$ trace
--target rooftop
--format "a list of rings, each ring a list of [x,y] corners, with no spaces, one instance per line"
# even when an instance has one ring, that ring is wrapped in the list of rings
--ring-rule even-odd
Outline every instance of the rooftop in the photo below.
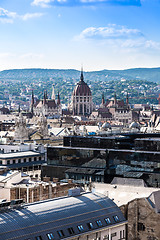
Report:
[[[124,225],[126,221],[122,214],[122,213],[115,203],[106,196],[100,194],[87,193],[74,197],[65,197],[47,200],[25,205],[22,208],[10,210],[6,212],[2,212],[0,216],[0,239],[3,240],[16,239],[14,240],[32,239],[40,235],[42,240],[52,239],[47,236],[52,233],[53,239],[59,239],[70,237],[75,235],[84,234],[89,231],[95,232],[99,228],[108,228],[112,225],[116,226],[123,223]],[[89,228],[89,223],[92,223],[92,228]],[[109,218],[109,223],[104,219]],[[73,230],[73,232],[69,231],[69,228]],[[61,232],[62,236],[59,236]]]
[[[107,196],[114,201],[117,205],[117,206],[121,206],[127,203],[136,198],[147,198],[153,192],[159,191],[160,189],[158,188],[153,188],[137,186],[137,187],[129,185],[110,184],[102,183],[94,183],[95,188],[95,192],[103,194]]]
[[[24,151],[20,151],[18,152],[13,152],[0,154],[0,159],[7,159],[26,157],[37,156],[41,155],[41,153],[32,151],[26,151],[22,152]]]

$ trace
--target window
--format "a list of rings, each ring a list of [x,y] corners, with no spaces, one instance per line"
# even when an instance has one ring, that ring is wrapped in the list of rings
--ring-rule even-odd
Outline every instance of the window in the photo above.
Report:
[[[105,235],[103,238],[103,240],[109,240],[109,235]]]
[[[24,162],[26,162],[26,158],[24,158]]]
[[[115,221],[115,222],[119,222],[119,219],[117,215],[115,216],[113,216],[113,217]]]
[[[101,220],[97,220],[96,222],[99,228],[100,226],[101,228],[102,224]]]
[[[49,240],[53,240],[54,238],[52,233],[48,233],[47,236]]]
[[[87,223],[87,225],[89,229],[93,229],[94,228],[92,223],[90,222],[91,223]]]
[[[117,236],[117,235],[116,231],[115,233],[112,233],[111,236],[111,240],[116,236]]]
[[[34,161],[38,160],[36,159],[38,158],[34,157]]]
[[[29,162],[31,162],[31,158],[29,158]]]
[[[40,236],[35,237],[36,240],[42,240],[42,237]]]
[[[21,159],[18,159],[18,163],[21,163]]]
[[[64,237],[64,235],[63,230],[59,230],[61,231],[57,231],[58,234],[60,238]]]
[[[111,222],[111,221],[109,217],[105,219],[105,222],[108,224],[112,223]]]
[[[123,230],[124,231],[120,231],[120,240],[123,239],[125,239],[125,231]]]
[[[84,226],[80,225],[78,226],[77,227],[80,232],[81,232],[85,229],[82,227]]]
[[[82,114],[83,112],[83,108],[81,103],[80,105],[80,109],[79,113]]]
[[[68,231],[70,234],[74,234],[75,233],[73,228],[71,226],[69,229],[68,227]]]
[[[7,160],[7,165],[11,164],[10,163],[10,160]]]
[[[145,225],[144,224],[139,222],[138,225],[138,231],[145,231]]]
[[[39,161],[41,161],[41,157],[39,157]]]
[[[13,164],[15,164],[15,160],[13,160]]]

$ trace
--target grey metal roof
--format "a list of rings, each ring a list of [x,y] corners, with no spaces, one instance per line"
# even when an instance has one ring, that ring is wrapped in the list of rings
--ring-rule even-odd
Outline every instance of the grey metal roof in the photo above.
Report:
[[[91,148],[83,147],[79,147],[65,146],[48,146],[48,148],[50,148],[55,149],[53,148],[58,149],[70,149],[74,150],[72,149],[77,150],[93,150],[102,151],[106,151],[106,148],[93,148],[89,147]]]
[[[72,237],[67,229],[71,227],[75,230],[73,236],[80,234],[77,226],[82,225],[83,229],[82,234],[91,231],[95,231],[99,228],[95,221],[101,220],[102,224],[102,228],[106,228],[111,225],[122,224],[126,223],[125,219],[122,214],[120,210],[112,200],[105,196],[100,194],[86,193],[76,197],[65,197],[42,201],[31,204],[24,205],[24,208],[15,209],[0,213],[0,240],[9,240],[13,239],[18,240],[35,239],[36,236],[41,236],[43,240],[48,240],[47,233],[52,233],[55,240],[60,238],[57,232],[58,230],[62,230],[64,234],[63,238]],[[111,224],[107,225],[104,219],[108,217],[110,218]],[[93,226],[92,230],[89,229],[87,223],[89,223],[92,222]],[[117,215],[118,217],[118,222],[115,221],[113,217]]]
[[[43,154],[38,152],[30,151],[21,151],[17,152],[13,152],[0,154],[0,159],[7,159],[20,158],[29,157],[33,157],[37,156],[44,155],[44,152]]]
[[[111,184],[124,185],[128,185],[132,186],[143,187],[141,186],[146,187],[147,185],[145,183],[143,179],[128,178],[114,177],[114,178],[111,183]]]

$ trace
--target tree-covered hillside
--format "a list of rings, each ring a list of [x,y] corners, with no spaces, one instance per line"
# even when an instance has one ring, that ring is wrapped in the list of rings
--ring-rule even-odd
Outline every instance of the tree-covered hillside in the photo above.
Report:
[[[118,98],[125,99],[128,92],[131,103],[147,103],[156,104],[158,103],[157,99],[159,92],[160,72],[160,68],[143,69],[139,68],[140,69],[116,70],[107,70],[88,72],[84,72],[84,78],[85,82],[89,85],[92,91],[93,100],[96,104],[100,104],[101,100],[102,93],[104,93],[106,99],[113,98],[115,91]],[[34,90],[34,94],[39,98],[43,98],[43,91],[47,90],[50,97],[52,89],[52,84],[54,84],[56,96],[60,91],[61,102],[66,104],[68,103],[72,93],[74,87],[79,80],[80,76],[80,71],[75,70],[71,69],[66,70],[50,69],[17,69],[15,70],[6,70],[0,72],[0,99],[6,99],[7,101],[9,95],[15,96],[15,99],[19,99],[23,100],[28,99],[30,95],[32,90]]]

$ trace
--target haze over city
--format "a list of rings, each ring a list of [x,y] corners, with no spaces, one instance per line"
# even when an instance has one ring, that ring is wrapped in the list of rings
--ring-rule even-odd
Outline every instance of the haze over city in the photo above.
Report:
[[[156,0],[152,1],[148,0],[125,0],[80,0],[76,1],[68,0],[61,0],[57,1],[51,0],[2,0],[0,7],[0,70],[20,68],[59,68],[80,69],[82,63],[86,71],[108,69],[123,69],[139,67],[160,67],[160,46],[159,21],[160,1]]]

